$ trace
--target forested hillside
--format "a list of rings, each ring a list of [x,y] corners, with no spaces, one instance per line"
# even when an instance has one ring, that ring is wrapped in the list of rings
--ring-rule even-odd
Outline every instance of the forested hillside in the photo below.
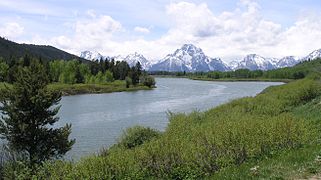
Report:
[[[0,57],[2,57],[9,60],[13,58],[20,58],[26,55],[26,54],[34,56],[40,58],[44,60],[55,60],[59,59],[64,60],[70,60],[75,59],[80,60],[84,62],[90,62],[86,60],[77,56],[66,52],[51,46],[40,45],[24,44],[19,44],[1,37],[0,38]]]

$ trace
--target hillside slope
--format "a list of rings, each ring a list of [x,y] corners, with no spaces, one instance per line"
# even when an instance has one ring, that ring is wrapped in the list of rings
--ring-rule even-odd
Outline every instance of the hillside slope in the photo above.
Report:
[[[67,60],[78,59],[84,62],[88,61],[84,59],[72,54],[66,52],[51,46],[40,45],[24,44],[19,44],[0,37],[0,57],[2,57],[6,59],[10,59],[11,56],[19,58],[24,56],[26,54],[32,55],[33,56],[40,57],[45,60],[58,60],[56,59]]]

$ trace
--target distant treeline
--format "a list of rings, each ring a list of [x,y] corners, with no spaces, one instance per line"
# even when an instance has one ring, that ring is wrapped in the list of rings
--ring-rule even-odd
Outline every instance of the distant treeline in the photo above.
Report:
[[[171,72],[163,71],[153,72],[149,72],[149,74],[156,75],[163,75],[178,76],[178,77],[182,76],[186,76],[192,78],[198,78],[221,79],[301,79],[307,76],[311,72],[321,72],[321,59],[315,59],[317,60],[312,60],[301,62],[295,66],[265,71],[260,70],[256,70],[252,71],[248,69],[239,69],[234,71],[220,72],[222,71],[199,72]]]
[[[15,73],[19,67],[23,67],[30,66],[31,61],[37,61],[42,64],[43,64],[49,77],[51,83],[55,83],[56,82],[68,84],[82,83],[93,84],[102,84],[108,82],[112,82],[115,80],[126,80],[129,86],[130,84],[135,85],[145,80],[146,79],[150,80],[147,76],[146,72],[142,70],[142,68],[139,62],[134,66],[130,67],[127,62],[123,61],[105,60],[96,61],[89,63],[84,63],[78,60],[72,60],[66,61],[62,60],[46,61],[33,57],[29,55],[25,55],[23,58],[15,59],[6,59],[0,58],[0,82],[6,82],[11,83],[15,82]]]

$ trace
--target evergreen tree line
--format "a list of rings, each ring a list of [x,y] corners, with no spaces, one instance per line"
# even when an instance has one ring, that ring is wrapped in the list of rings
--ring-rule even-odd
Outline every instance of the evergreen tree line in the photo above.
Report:
[[[39,61],[45,68],[46,73],[49,75],[49,80],[51,83],[56,82],[70,84],[80,83],[95,84],[102,84],[116,80],[124,80],[127,78],[126,82],[129,83],[126,85],[136,85],[140,83],[141,79],[146,80],[151,78],[147,77],[147,73],[142,70],[141,64],[138,62],[134,67],[130,67],[127,62],[123,61],[106,60],[102,60],[91,62],[86,64],[76,60],[66,61],[62,60],[48,61],[43,61],[40,59]],[[17,59],[13,59],[5,60],[1,58],[0,61],[0,81],[5,82],[12,83],[16,81],[14,78],[14,74],[19,67],[26,67],[30,66],[31,61],[37,59],[26,54],[23,58]],[[156,82],[150,82],[152,87]],[[145,85],[149,84],[144,83]]]

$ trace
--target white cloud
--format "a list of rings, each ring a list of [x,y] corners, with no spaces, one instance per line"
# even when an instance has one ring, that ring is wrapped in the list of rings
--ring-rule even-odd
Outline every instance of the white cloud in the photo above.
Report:
[[[150,33],[150,30],[148,28],[136,26],[134,29],[134,31],[141,33],[145,33],[146,34]]]
[[[92,11],[86,12],[90,15],[91,19],[79,20],[74,24],[74,35],[70,37],[63,35],[52,39],[53,44],[64,49],[77,54],[84,50],[95,50],[107,55],[127,54],[136,51],[142,53],[147,57],[156,60],[165,56],[166,54],[171,53],[185,43],[192,43],[202,48],[208,56],[220,57],[224,60],[229,61],[243,56],[250,53],[257,53],[263,56],[272,57],[280,57],[288,55],[294,55],[301,56],[305,55],[313,50],[321,48],[321,23],[320,14],[314,15],[309,14],[297,20],[292,26],[285,28],[280,24],[264,18],[261,13],[259,4],[252,0],[241,0],[233,11],[226,11],[218,14],[211,11],[205,3],[198,4],[185,2],[172,3],[166,6],[166,12],[170,21],[170,27],[167,32],[157,39],[149,40],[135,36],[132,32],[148,33],[150,29],[143,27],[135,27],[133,31],[125,30],[120,23],[109,16],[97,15]]]
[[[2,26],[0,26],[0,36],[5,37],[10,39],[19,37],[24,31],[24,27],[15,22],[9,22],[11,23],[7,23]]]
[[[105,45],[109,43],[112,44],[113,33],[118,32],[122,30],[122,26],[120,23],[109,16],[101,16],[97,17],[92,17],[91,19],[81,20],[77,21],[74,26],[74,32],[73,36],[69,37],[64,35],[52,38],[51,41],[54,45],[69,51],[76,54],[83,50],[95,50],[100,51],[104,49]]]
[[[281,30],[281,25],[266,20],[261,17],[258,4],[252,1],[241,1],[240,7],[231,12],[224,12],[217,16],[213,14],[206,4],[201,4],[197,5],[192,3],[183,2],[170,4],[167,8],[167,11],[173,20],[175,25],[169,32],[167,39],[174,39],[182,43],[187,42],[195,43],[205,50],[206,53],[212,56],[219,56],[224,58],[228,58],[237,56],[241,56],[248,53],[259,51],[258,47],[262,48],[275,45],[278,41]],[[246,10],[242,11],[241,8]]]
[[[285,53],[289,54],[290,53],[294,55],[300,56],[307,53],[317,49],[321,49],[321,23],[320,14],[318,15],[310,15],[300,19],[292,26],[282,33],[281,38],[282,36],[281,41],[276,48],[278,49],[282,49]]]

